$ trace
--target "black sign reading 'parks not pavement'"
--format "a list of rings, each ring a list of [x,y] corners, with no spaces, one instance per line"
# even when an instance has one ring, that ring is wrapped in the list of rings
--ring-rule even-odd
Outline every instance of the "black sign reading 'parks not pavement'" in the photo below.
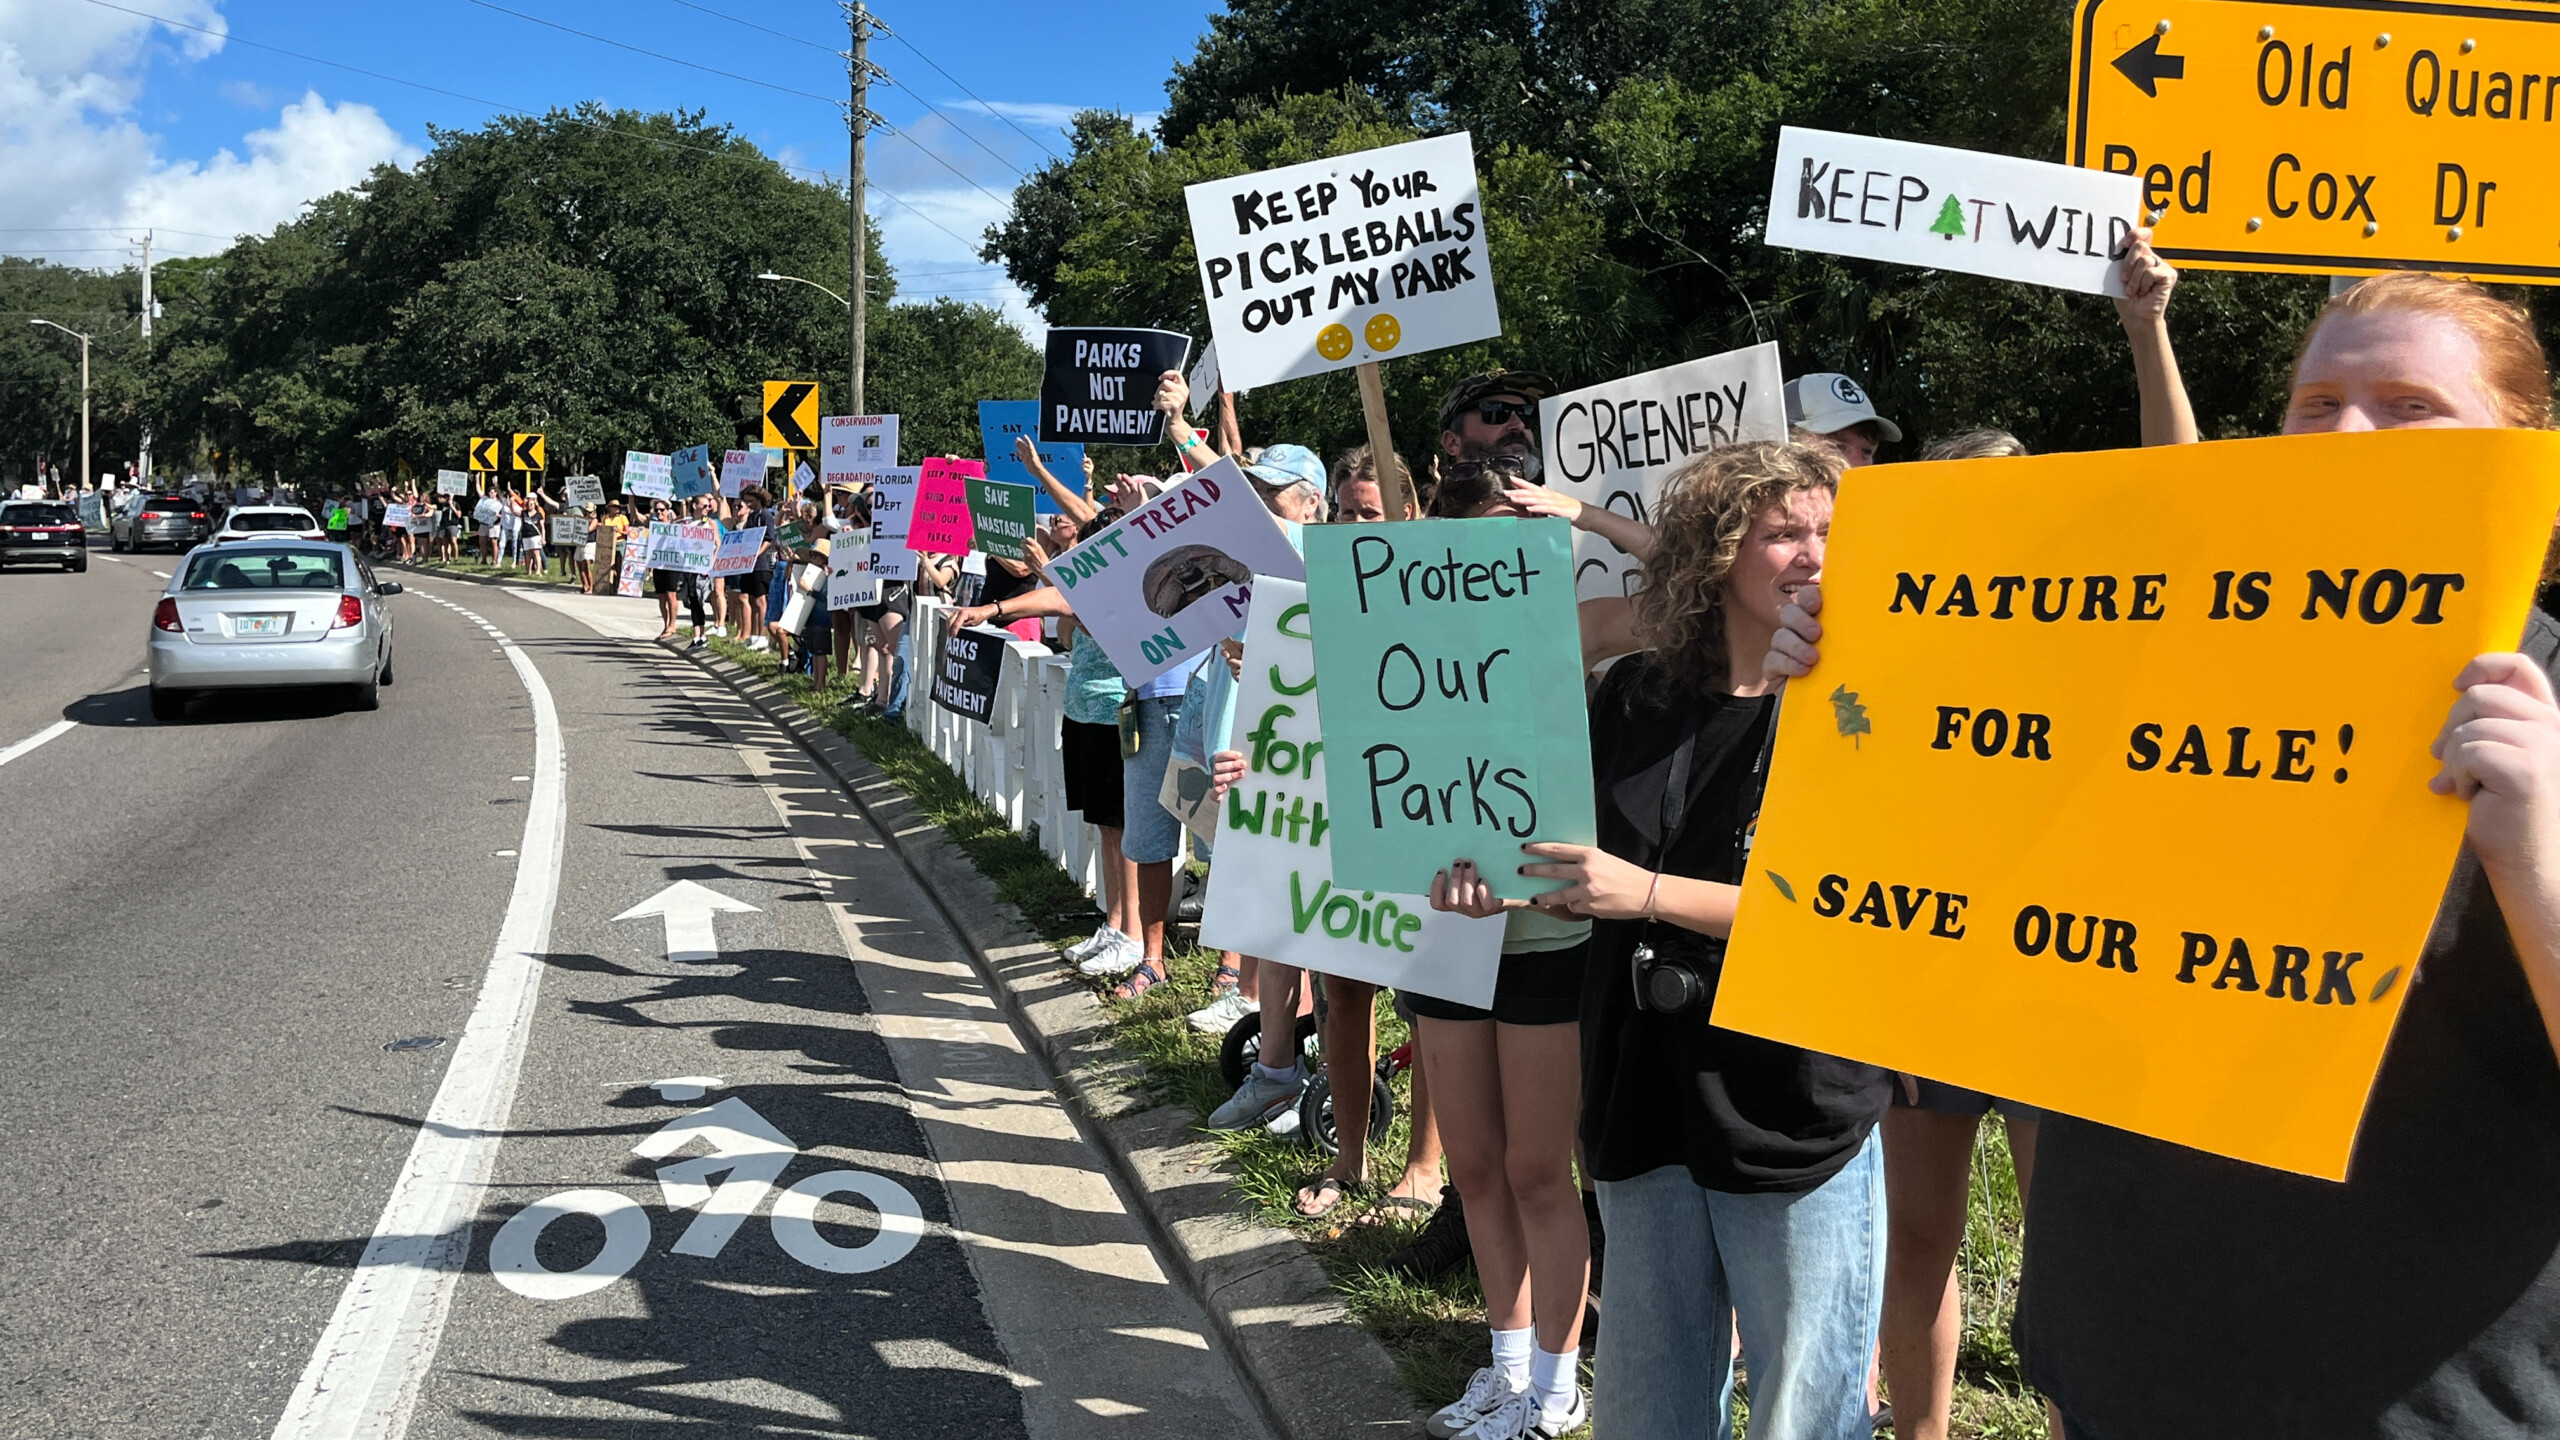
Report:
[[[1048,333],[1044,376],[1040,398],[1039,440],[1048,443],[1151,445],[1163,440],[1164,416],[1153,404],[1162,373],[1184,369],[1192,341],[1180,333],[1144,328],[1054,328]]]
[[[998,685],[1006,643],[1014,637],[1001,630],[983,627],[949,632],[932,682],[933,701],[947,710],[980,723],[990,723],[993,699]]]

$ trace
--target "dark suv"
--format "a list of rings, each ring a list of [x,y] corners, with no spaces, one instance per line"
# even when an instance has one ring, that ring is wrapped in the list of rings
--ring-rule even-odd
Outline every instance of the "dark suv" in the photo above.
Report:
[[[117,514],[110,522],[111,549],[138,551],[149,545],[165,544],[174,550],[186,550],[208,538],[212,529],[205,506],[181,494],[149,495],[137,511]]]
[[[71,504],[54,501],[19,501],[0,503],[0,567],[23,563],[60,564],[65,571],[79,572],[87,569],[87,534]]]

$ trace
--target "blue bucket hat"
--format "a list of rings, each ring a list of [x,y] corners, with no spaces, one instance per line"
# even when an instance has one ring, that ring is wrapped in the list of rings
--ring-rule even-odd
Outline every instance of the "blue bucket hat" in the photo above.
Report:
[[[1249,477],[1261,486],[1277,491],[1304,484],[1322,490],[1326,480],[1326,470],[1321,460],[1308,448],[1292,444],[1279,444],[1265,447],[1252,463],[1243,467]]]

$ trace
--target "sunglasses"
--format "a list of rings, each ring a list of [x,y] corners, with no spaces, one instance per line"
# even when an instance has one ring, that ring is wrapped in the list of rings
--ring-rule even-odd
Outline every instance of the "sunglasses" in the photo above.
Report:
[[[1500,425],[1515,419],[1528,423],[1535,414],[1534,407],[1527,403],[1498,400],[1486,400],[1478,403],[1476,413],[1483,422],[1489,425]]]
[[[1511,482],[1525,482],[1527,477],[1526,462],[1517,455],[1503,454],[1484,458],[1458,461],[1449,466],[1446,472],[1451,479],[1470,480],[1489,473]]]

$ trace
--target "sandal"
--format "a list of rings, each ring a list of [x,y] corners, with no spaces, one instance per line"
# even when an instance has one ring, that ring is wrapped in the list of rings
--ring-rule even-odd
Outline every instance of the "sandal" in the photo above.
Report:
[[[1332,1213],[1346,1197],[1358,1196],[1365,1197],[1369,1187],[1364,1183],[1349,1183],[1326,1173],[1299,1189],[1292,1208],[1299,1219],[1321,1220]]]
[[[1214,1000],[1227,992],[1239,989],[1241,981],[1240,966],[1222,963],[1214,971],[1209,989],[1209,998]]]
[[[1141,997],[1154,987],[1168,981],[1162,959],[1150,959],[1145,961],[1120,984],[1113,989],[1109,997],[1115,1001],[1130,1001]]]

